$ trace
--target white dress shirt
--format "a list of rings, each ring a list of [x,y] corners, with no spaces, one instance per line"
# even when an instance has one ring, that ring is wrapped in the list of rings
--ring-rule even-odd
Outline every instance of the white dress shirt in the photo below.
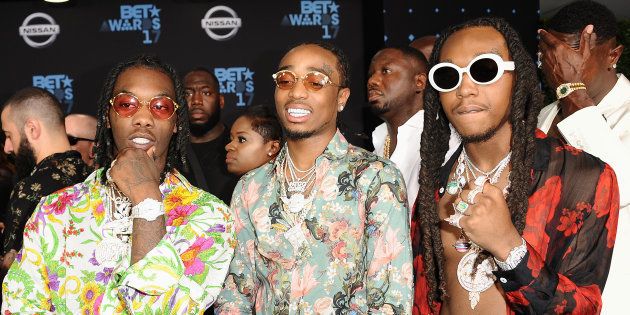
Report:
[[[424,119],[424,110],[420,110],[415,114],[406,122],[397,129],[397,144],[395,149],[390,158],[396,165],[402,173],[406,185],[408,197],[409,209],[412,210],[419,190],[419,177],[421,157],[420,156],[420,142],[423,129]],[[388,132],[386,122],[375,128],[372,134],[373,145],[375,149],[374,153],[380,156],[384,156],[384,145]],[[449,148],[445,160],[446,162],[458,147],[461,142],[458,135],[451,126],[451,136],[449,140]]]
[[[615,85],[599,104],[581,109],[558,123],[558,129],[566,141],[571,145],[597,157],[611,166],[616,174],[619,186],[620,198],[620,204],[619,219],[615,246],[608,278],[603,295],[603,303],[602,314],[619,314],[627,312],[627,292],[630,281],[630,82],[623,74],[618,74],[618,79]],[[547,133],[560,109],[557,101],[543,108],[538,118],[538,126],[543,132]]]

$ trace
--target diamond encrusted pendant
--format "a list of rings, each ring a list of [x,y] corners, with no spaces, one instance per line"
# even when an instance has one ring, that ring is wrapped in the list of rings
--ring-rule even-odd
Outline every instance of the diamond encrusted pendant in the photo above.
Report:
[[[304,209],[307,204],[311,201],[312,197],[306,198],[305,199],[303,194],[296,193],[298,194],[294,194],[290,197],[286,197],[282,196],[281,198],[283,202],[287,207],[289,211],[290,212],[294,214],[299,213]]]
[[[492,258],[489,257],[482,261],[477,267],[476,274],[472,274],[474,263],[481,249],[475,246],[462,257],[458,265],[457,272],[458,281],[465,290],[469,292],[470,307],[474,310],[480,299],[480,293],[484,292],[493,285],[496,279],[493,273],[497,268]]]
[[[116,265],[120,259],[128,254],[130,250],[130,245],[116,237],[107,237],[98,242],[95,251],[95,259],[101,264],[105,266],[112,267]]]

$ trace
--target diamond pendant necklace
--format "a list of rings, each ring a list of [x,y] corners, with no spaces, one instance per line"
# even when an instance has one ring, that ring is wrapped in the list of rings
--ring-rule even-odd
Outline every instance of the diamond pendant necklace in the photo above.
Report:
[[[285,160],[283,164],[283,175],[281,198],[284,205],[283,209],[288,210],[288,214],[292,217],[295,225],[299,221],[303,220],[314,197],[314,190],[313,188],[316,176],[315,164],[306,171],[302,171],[296,168],[287,149],[287,152]],[[296,176],[296,171],[300,171],[306,174],[300,178]],[[305,194],[309,187],[311,188],[309,195],[305,197]],[[287,169],[290,177],[287,176]],[[286,188],[284,185],[286,182]]]
[[[490,288],[494,283],[496,278],[492,272],[498,269],[492,257],[488,257],[478,264],[475,272],[473,273],[475,261],[483,249],[468,239],[463,229],[460,229],[460,235],[453,245],[456,251],[462,253],[466,252],[458,264],[457,271],[457,277],[460,284],[469,294],[470,307],[474,310],[480,299],[480,294]],[[474,184],[477,186],[483,186],[487,180],[493,185],[497,183],[502,173],[509,164],[511,156],[511,150],[490,172],[485,172],[479,169],[470,159],[466,153],[464,148],[458,159],[458,164],[454,173],[452,182],[447,185],[447,192],[453,195],[461,192],[466,183],[470,181],[470,177],[474,178]],[[509,181],[503,191],[505,197],[507,193],[507,189],[510,185]],[[476,171],[481,174],[477,177]]]

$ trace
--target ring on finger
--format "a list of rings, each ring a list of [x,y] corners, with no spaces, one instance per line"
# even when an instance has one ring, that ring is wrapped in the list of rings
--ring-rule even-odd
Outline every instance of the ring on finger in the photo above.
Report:
[[[469,204],[462,200],[461,199],[458,203],[453,206],[455,211],[463,215],[468,208],[469,208]]]
[[[446,221],[451,225],[461,229],[460,222],[460,221],[463,216],[461,213],[456,213],[452,215],[451,215],[447,218],[444,220]]]
[[[475,204],[474,200],[477,195],[478,194],[483,191],[483,186],[477,186],[468,194],[467,199],[467,203],[470,204]]]

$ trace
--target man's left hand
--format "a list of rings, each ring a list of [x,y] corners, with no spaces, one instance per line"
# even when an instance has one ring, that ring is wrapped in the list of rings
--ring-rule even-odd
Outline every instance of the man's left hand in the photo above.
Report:
[[[464,212],[464,216],[460,221],[460,225],[470,240],[489,252],[498,259],[505,260],[512,249],[522,244],[521,237],[514,225],[505,199],[502,190],[495,186],[489,183],[485,183],[482,191],[475,196],[474,200],[474,204],[469,204],[468,209]],[[462,190],[461,197],[465,202],[471,191],[470,189]],[[456,204],[462,200],[459,197],[455,202]],[[470,186],[475,187],[471,182]]]

